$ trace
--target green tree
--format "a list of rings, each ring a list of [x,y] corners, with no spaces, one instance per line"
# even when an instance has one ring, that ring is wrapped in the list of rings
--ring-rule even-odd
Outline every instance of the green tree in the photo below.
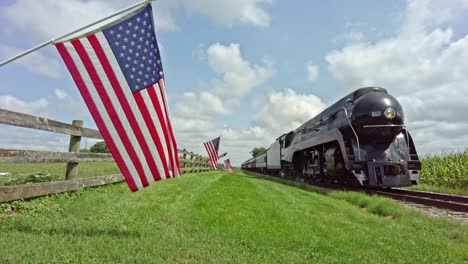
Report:
[[[253,157],[255,157],[261,154],[266,152],[266,149],[263,147],[257,147],[253,149],[250,153],[251,153]]]
[[[110,152],[107,146],[104,141],[100,141],[91,146],[90,151],[90,152],[95,153],[110,153]]]

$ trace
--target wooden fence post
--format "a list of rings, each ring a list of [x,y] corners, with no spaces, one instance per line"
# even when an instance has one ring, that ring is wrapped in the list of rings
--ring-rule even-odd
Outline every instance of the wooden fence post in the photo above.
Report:
[[[183,168],[187,168],[186,155],[187,151],[184,147],[183,152],[182,160],[183,159],[182,165],[181,168],[182,166],[181,170]],[[186,173],[186,170],[184,170],[184,173]]]
[[[192,152],[190,152],[190,171],[191,173],[194,172],[194,163],[193,159],[195,154]]]
[[[196,157],[196,170],[194,171],[199,172],[200,172],[200,168],[201,162],[200,163],[201,156],[197,154]]]
[[[66,173],[66,180],[73,180],[78,178],[78,162],[67,162]],[[76,153],[80,151],[80,148],[81,136],[70,136],[69,150],[67,151],[72,152],[76,152]],[[83,127],[83,121],[81,120],[73,120],[72,125],[78,127]]]
[[[203,171],[207,171],[208,169],[209,164],[207,159],[204,157],[202,159],[203,165],[202,163]]]

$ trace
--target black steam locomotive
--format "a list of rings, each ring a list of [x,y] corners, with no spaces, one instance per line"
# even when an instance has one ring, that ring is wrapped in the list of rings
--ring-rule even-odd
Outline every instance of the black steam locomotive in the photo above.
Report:
[[[365,87],[352,92],[295,130],[281,136],[268,148],[266,152],[242,163],[242,169],[286,177],[293,177],[298,180],[312,183],[317,182],[327,182],[374,187],[389,187],[406,186],[418,184],[421,165],[411,136],[404,124],[404,114],[400,103],[384,89],[379,87]]]

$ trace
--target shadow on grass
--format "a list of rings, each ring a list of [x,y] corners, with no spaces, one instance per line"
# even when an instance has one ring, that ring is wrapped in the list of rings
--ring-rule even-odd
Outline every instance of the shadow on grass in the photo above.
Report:
[[[50,228],[34,228],[30,226],[22,225],[18,225],[11,229],[23,233],[39,235],[48,235],[52,236],[57,235],[64,235],[78,237],[102,237],[125,238],[140,238],[143,236],[140,232],[124,230],[121,230],[113,228],[106,229],[86,228],[75,229],[71,228],[58,228],[54,227]]]

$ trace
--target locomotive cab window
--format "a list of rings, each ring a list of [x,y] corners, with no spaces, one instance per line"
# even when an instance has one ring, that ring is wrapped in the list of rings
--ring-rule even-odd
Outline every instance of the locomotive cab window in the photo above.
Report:
[[[290,146],[292,142],[293,138],[294,135],[292,131],[289,133],[288,133],[285,139],[285,146],[284,146],[285,148]]]

